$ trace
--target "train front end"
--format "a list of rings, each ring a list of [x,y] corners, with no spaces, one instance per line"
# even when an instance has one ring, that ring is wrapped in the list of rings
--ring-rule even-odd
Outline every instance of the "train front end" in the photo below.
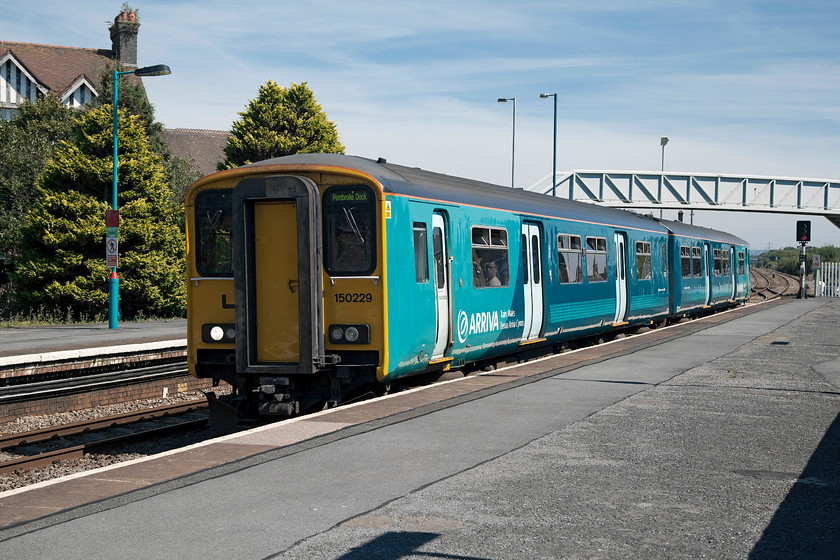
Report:
[[[211,400],[215,408],[221,408],[241,419],[293,415],[346,402],[384,377],[385,289],[381,239],[384,200],[377,180],[357,170],[306,163],[282,163],[282,158],[211,175],[193,184],[186,196],[188,272],[188,359],[192,375],[231,385],[231,394]]]

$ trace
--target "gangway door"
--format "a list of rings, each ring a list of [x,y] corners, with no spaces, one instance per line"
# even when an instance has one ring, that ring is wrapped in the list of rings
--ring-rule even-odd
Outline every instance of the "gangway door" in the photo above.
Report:
[[[236,186],[233,196],[233,245],[236,316],[236,359],[238,372],[263,375],[313,373],[325,362],[323,332],[321,219],[319,194],[316,185],[307,178],[295,176],[271,176],[244,179]]]

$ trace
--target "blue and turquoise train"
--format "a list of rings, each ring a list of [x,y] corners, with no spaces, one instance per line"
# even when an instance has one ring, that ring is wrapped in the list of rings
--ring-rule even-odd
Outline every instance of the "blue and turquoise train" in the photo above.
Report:
[[[661,324],[744,303],[749,295],[749,247],[744,240],[724,232],[394,164],[337,154],[304,154],[273,159],[210,175],[192,184],[186,196],[188,300],[188,358],[191,374],[233,387],[223,404],[243,417],[284,416],[341,403],[368,386],[383,386],[408,376],[473,368],[509,355],[552,350],[576,340]]]

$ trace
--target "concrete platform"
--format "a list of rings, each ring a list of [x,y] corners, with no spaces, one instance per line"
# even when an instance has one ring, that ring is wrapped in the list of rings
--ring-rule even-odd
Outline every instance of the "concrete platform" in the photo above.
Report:
[[[810,299],[738,310],[584,350],[255,430],[156,457],[0,496],[0,556],[11,558],[459,558],[836,558],[840,543],[840,301]]]
[[[0,328],[0,358],[8,358],[27,355],[39,355],[131,345],[140,345],[165,341],[176,341],[182,345],[186,345],[186,319],[176,320],[128,322],[119,323],[118,329],[109,329],[107,323],[61,325],[8,328]]]

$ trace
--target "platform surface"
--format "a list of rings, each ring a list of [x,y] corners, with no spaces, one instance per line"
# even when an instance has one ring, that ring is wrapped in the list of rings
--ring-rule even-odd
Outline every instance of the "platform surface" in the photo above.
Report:
[[[66,325],[0,328],[0,357],[32,355],[62,352],[70,350],[132,345],[171,340],[183,342],[186,338],[186,319],[127,322],[118,323],[118,329],[109,329],[107,323],[74,324]]]
[[[668,336],[669,329],[651,331],[646,349],[621,351],[621,341],[586,350],[596,356],[570,368],[570,353],[380,401],[340,409],[231,436],[185,450],[0,497],[0,558],[339,558],[343,559],[626,558],[835,558],[840,546],[840,301],[794,300],[757,311],[691,322],[687,336]],[[413,406],[369,420],[366,413],[407,400]],[[448,401],[427,396],[448,391]],[[456,390],[473,383],[474,391]]]

